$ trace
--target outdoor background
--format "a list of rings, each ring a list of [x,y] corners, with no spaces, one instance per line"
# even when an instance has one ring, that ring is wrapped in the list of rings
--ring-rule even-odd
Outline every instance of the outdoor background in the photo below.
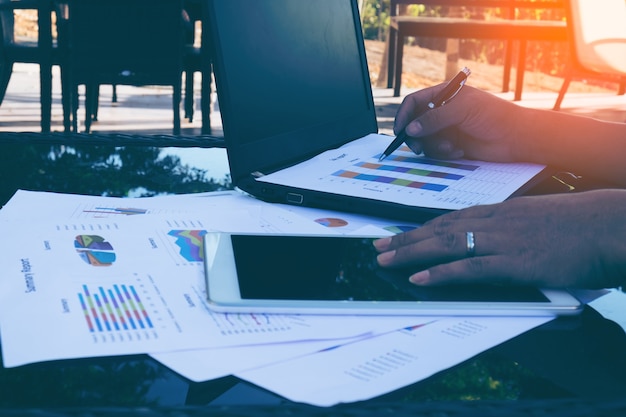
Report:
[[[529,41],[527,45],[526,69],[524,91],[559,91],[567,68],[569,46],[564,42]],[[445,79],[446,51],[446,39],[440,38],[408,39],[403,64],[403,86],[410,88],[422,88]],[[505,46],[505,42],[498,40],[463,39],[459,41],[459,67],[466,65],[472,69],[471,85],[492,91],[501,91],[502,74]],[[383,78],[379,74],[388,33],[390,7],[389,0],[362,0],[362,21],[373,84],[380,87],[384,87]],[[499,8],[475,7],[433,7],[421,5],[401,6],[400,14],[405,15],[439,17],[460,17],[468,19],[486,20],[504,17],[507,11]],[[564,10],[559,9],[517,9],[515,19],[544,20],[565,20]],[[615,84],[592,80],[572,83],[568,92],[593,92],[616,88]],[[510,88],[514,88],[517,49],[514,49]]]
[[[446,56],[446,39],[438,38],[424,38],[422,39],[409,39],[405,48],[403,64],[403,86],[412,89],[427,87],[445,80]],[[524,91],[558,92],[562,84],[569,51],[566,42],[547,42],[531,41],[528,45]],[[490,91],[497,92],[502,90],[502,70],[505,42],[497,40],[461,39],[459,43],[459,68],[466,65],[472,70],[471,85]],[[389,0],[360,0],[363,29],[372,83],[374,87],[386,87],[385,79],[380,76],[388,32],[390,7]],[[429,7],[421,5],[409,5],[403,7],[402,14],[430,16],[452,16],[473,19],[487,19],[500,16],[505,12],[497,8],[473,7]],[[34,11],[16,11],[16,31],[19,36],[35,38],[37,32],[36,15]],[[595,92],[617,89],[616,85],[595,80],[574,81],[567,92]],[[565,18],[562,10],[544,9],[531,10],[519,9],[517,19],[530,19],[561,20]],[[516,61],[514,52],[510,88],[514,87]]]

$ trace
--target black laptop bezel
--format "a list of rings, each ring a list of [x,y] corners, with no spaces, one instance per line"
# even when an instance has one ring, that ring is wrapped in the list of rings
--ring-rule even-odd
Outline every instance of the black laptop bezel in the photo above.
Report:
[[[207,4],[209,15],[212,46],[213,65],[232,179],[234,185],[247,191],[249,181],[260,173],[267,174],[303,161],[328,149],[332,149],[359,138],[378,131],[376,116],[357,1],[353,0],[327,0],[318,6],[348,2],[351,8],[356,42],[355,47],[359,57],[361,74],[354,74],[362,78],[362,90],[366,107],[348,117],[332,120],[322,121],[316,125],[290,131],[267,137],[252,143],[247,143],[237,123],[232,116],[238,111],[237,106],[232,97],[228,69],[225,65],[221,39],[223,30],[230,25],[236,25],[237,21],[228,21],[221,12],[224,7],[237,8],[232,0],[208,0]],[[239,13],[254,13],[254,7],[275,7],[271,3],[294,0],[241,0],[246,6],[246,10],[240,9]],[[256,100],[263,106],[263,98],[250,97],[250,100]],[[296,106],[298,103],[284,103],[285,106]],[[249,75],[254,76],[253,64]]]

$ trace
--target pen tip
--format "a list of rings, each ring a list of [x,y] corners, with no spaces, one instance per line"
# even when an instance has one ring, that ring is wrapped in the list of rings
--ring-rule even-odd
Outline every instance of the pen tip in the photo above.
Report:
[[[379,158],[378,159],[379,162],[385,159],[386,155],[385,154],[381,154]]]

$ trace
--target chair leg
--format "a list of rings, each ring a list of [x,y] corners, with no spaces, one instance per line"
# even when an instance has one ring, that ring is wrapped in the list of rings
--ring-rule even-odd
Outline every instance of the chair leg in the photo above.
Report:
[[[95,95],[92,102],[91,121],[94,122],[98,121],[99,98],[100,86],[101,85],[97,85],[94,92]]]
[[[201,105],[202,125],[201,130],[202,134],[211,134],[211,124],[210,120],[211,110],[211,73],[210,71],[206,74],[202,73],[201,92]]]
[[[63,114],[63,124],[65,133],[69,133],[71,130],[72,97],[70,86],[70,82],[68,72],[69,72],[62,64],[60,68],[61,88],[61,98]]]
[[[502,92],[504,93],[509,92],[510,79],[512,62],[513,42],[512,40],[507,40],[505,44],[505,51],[504,62],[503,75]]]
[[[184,116],[189,122],[193,122],[194,106],[194,74],[193,70],[187,69],[185,72],[185,85],[184,108]]]
[[[394,84],[395,67],[396,63],[396,55],[395,57],[396,50],[397,34],[395,29],[391,28],[389,30],[388,46],[387,69],[387,88],[392,88]]]
[[[393,93],[393,97],[399,97],[400,95],[402,83],[402,64],[403,56],[404,36],[398,32],[395,40],[396,44],[396,50],[394,56],[395,58],[393,84],[394,82]]]
[[[71,103],[72,118],[71,119],[72,130],[74,133],[78,133],[78,116],[79,96],[78,87],[79,86],[75,85],[70,87],[72,91],[70,105]]]
[[[173,135],[180,135],[180,128],[181,124],[180,117],[180,107],[182,91],[181,80],[180,78],[178,83],[174,86],[173,97],[173,116],[174,114],[173,123]]]
[[[2,63],[0,66],[0,104],[1,104],[5,96],[9,81],[11,77],[13,67],[13,63]]]
[[[560,110],[560,107],[565,95],[571,81],[572,75],[569,73],[567,73],[564,79],[564,81],[558,95],[557,99],[553,108],[553,110],[558,111]]]
[[[514,95],[514,101],[521,101],[523,88],[526,63],[526,54],[527,42],[524,40],[519,40],[519,46],[520,50],[519,51],[518,65],[516,77],[516,85]]]
[[[41,117],[41,129],[42,133],[49,133],[51,129],[52,97],[52,62],[46,58],[39,62],[40,74],[40,95]]]
[[[92,116],[94,111],[94,107],[99,95],[97,93],[99,86],[96,84],[88,84],[85,88],[85,132],[90,133],[91,126],[92,122]]]

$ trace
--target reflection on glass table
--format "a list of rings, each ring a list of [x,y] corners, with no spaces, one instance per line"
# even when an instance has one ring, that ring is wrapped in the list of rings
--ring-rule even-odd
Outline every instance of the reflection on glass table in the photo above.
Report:
[[[160,137],[143,140],[139,137],[126,135],[73,135],[74,140],[66,139],[64,135],[50,135],[48,140],[28,140],[30,135],[22,134],[9,135],[3,134],[0,138],[1,153],[0,158],[0,204],[6,203],[18,188],[31,190],[125,197],[130,196],[134,197],[214,191],[232,188],[226,162],[226,155],[221,139],[203,138],[183,140],[175,137]],[[160,146],[145,146],[154,144]]]

